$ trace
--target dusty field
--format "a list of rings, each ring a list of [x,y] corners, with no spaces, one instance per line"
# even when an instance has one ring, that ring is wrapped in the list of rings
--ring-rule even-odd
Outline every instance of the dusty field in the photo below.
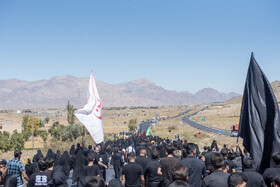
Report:
[[[198,106],[195,110],[195,106],[182,106],[180,107],[160,107],[156,109],[133,109],[107,110],[103,110],[103,125],[105,134],[112,133],[118,133],[124,130],[128,130],[128,124],[130,119],[137,119],[138,123],[145,120],[155,118],[158,113],[161,116],[174,116],[186,111],[186,110],[191,108],[195,111],[199,109]],[[181,117],[173,119],[165,120],[155,125],[152,129],[152,134],[166,138],[174,139],[175,135],[179,135],[182,139],[186,139],[190,142],[196,143],[200,146],[201,150],[205,145],[210,146],[213,139],[217,140],[220,147],[224,144],[228,144],[231,148],[236,145],[236,138],[232,138],[210,133],[203,133],[203,135],[199,137],[194,137],[193,134],[200,130],[195,129],[188,125],[182,123]],[[201,122],[202,116],[206,117],[206,124],[224,129],[228,128],[232,125],[238,123],[240,105],[236,104],[230,104],[223,106],[214,106],[209,108],[209,109],[199,113],[192,118]],[[2,131],[5,130],[11,133],[15,129],[21,130],[21,125],[22,119],[25,114],[19,114],[14,112],[12,113],[0,113],[0,125],[2,125]],[[55,121],[59,121],[60,124],[67,125],[66,114],[66,110],[63,109],[59,110],[51,110],[33,111],[38,118],[42,120],[47,116],[50,116],[50,121],[43,129],[48,130]],[[81,141],[81,137],[73,142],[56,142],[50,137],[45,145],[40,137],[35,137],[35,148],[40,148],[45,154],[48,148],[52,148],[54,150],[60,149],[62,151],[70,149],[71,145]],[[35,154],[33,150],[24,150],[22,159],[24,163],[28,157]],[[13,154],[11,152],[7,153],[2,153],[1,158],[11,158]],[[25,148],[32,148],[32,140],[25,142]],[[92,144],[91,138],[87,136],[84,141],[86,145]],[[172,128],[171,132],[168,131]]]

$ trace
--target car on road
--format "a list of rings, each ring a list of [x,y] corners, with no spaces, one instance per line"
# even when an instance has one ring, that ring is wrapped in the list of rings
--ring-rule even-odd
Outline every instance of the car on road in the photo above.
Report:
[[[238,131],[232,131],[230,135],[232,137],[238,137]]]
[[[193,135],[196,137],[201,136],[203,134],[199,132],[198,132]]]

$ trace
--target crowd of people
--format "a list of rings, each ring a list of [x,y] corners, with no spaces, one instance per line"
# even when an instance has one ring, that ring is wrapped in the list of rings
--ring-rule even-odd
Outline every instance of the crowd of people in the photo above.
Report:
[[[79,144],[71,146],[69,152],[65,150],[61,156],[59,149],[55,154],[50,148],[45,157],[39,149],[32,159],[30,157],[25,167],[20,160],[22,152],[18,150],[14,151],[14,157],[11,161],[0,160],[0,179],[1,185],[13,187],[24,185],[24,178],[28,187],[66,187],[71,170],[73,170],[72,179],[72,183],[80,187],[103,187],[105,186],[114,187],[183,187],[187,186],[194,187],[256,187],[271,186],[280,187],[280,153],[274,153],[272,159],[275,166],[267,169],[263,174],[258,173],[253,170],[254,166],[254,162],[249,153],[245,150],[242,151],[237,144],[235,150],[225,145],[219,147],[215,139],[210,146],[205,146],[203,151],[200,151],[198,145],[177,139],[171,140],[153,136],[145,137],[139,137],[135,135],[127,139],[119,139],[117,138],[113,141],[108,141],[94,147],[90,145],[87,148]],[[114,172],[114,179],[106,180],[106,170],[112,165]]]

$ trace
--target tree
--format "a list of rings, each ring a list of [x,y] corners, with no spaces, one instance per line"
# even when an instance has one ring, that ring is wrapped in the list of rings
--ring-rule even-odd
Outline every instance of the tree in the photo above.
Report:
[[[23,137],[25,141],[28,141],[32,134],[31,131],[25,130],[22,132]]]
[[[44,121],[47,125],[49,122],[50,118],[49,117],[45,117]]]
[[[69,124],[74,124],[75,122],[75,118],[74,114],[75,110],[74,106],[71,104],[70,105],[69,99],[66,106],[67,112],[67,120]]]
[[[23,128],[23,135],[24,134],[26,133],[27,134],[29,133],[25,132],[24,131],[30,131],[32,134],[32,125],[33,123],[34,136],[37,136],[38,135],[38,131],[40,126],[40,122],[39,119],[33,116],[29,115],[25,115],[23,118],[22,126]]]
[[[9,139],[9,132],[8,134],[5,130],[3,133],[0,131],[0,150],[4,151],[5,152],[6,152],[11,149],[11,145]]]
[[[43,140],[45,144],[47,140],[47,138],[49,133],[45,130],[41,130],[39,131],[39,135]]]
[[[60,123],[59,125],[59,121],[55,121],[53,124],[53,126],[54,128],[59,127]]]
[[[137,128],[137,124],[136,126],[137,122],[137,119],[130,119],[129,122],[128,127],[130,132],[131,131],[132,132],[133,131]]]
[[[13,148],[15,150],[22,150],[24,147],[24,140],[22,134],[18,133],[17,130],[15,130],[12,135],[10,140],[10,144],[11,148]]]

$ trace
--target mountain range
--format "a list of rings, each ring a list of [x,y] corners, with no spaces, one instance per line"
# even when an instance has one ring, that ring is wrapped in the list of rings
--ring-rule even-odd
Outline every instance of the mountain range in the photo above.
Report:
[[[4,80],[0,80],[0,109],[23,109],[46,108],[65,108],[68,99],[77,109],[81,107],[86,103],[86,99],[89,79],[84,77],[80,78],[67,75],[68,76],[57,76],[53,77],[49,80],[42,80],[33,82],[29,82],[15,79]],[[146,79],[145,78],[119,84],[109,84],[99,80],[96,80],[97,89],[101,98],[103,107],[137,106],[162,106],[173,105],[196,104],[215,102],[223,102],[239,95],[233,92],[226,94],[211,88],[205,88],[194,94],[187,91],[181,92],[167,90]]]

